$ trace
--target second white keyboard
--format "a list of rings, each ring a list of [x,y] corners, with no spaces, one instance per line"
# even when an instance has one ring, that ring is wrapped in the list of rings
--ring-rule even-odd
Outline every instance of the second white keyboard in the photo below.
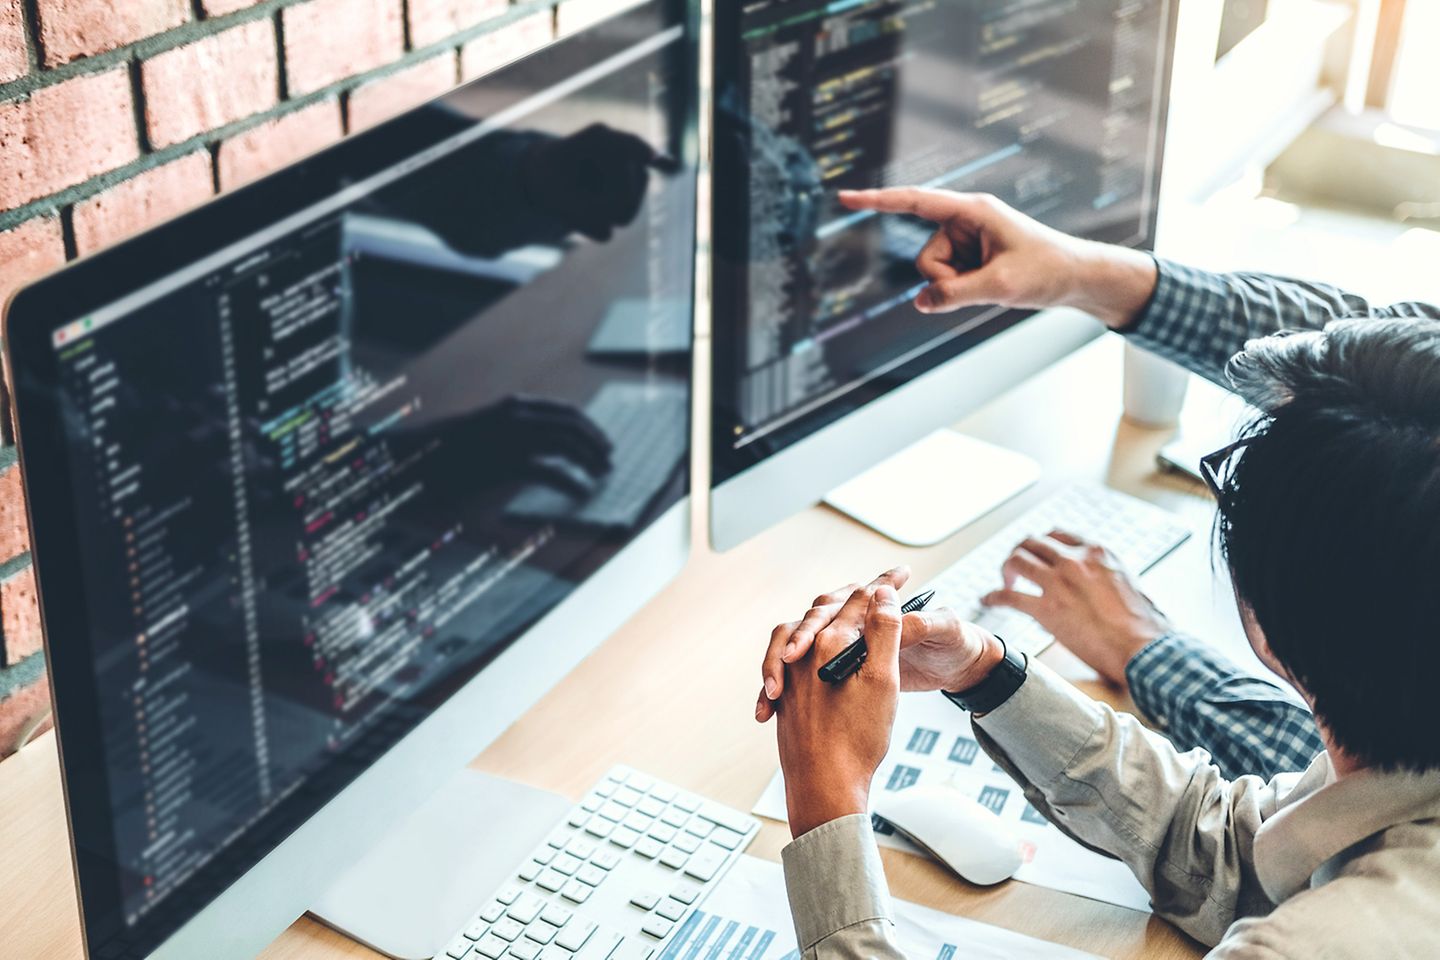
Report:
[[[1127,570],[1136,576],[1146,571],[1187,539],[1191,531],[1167,511],[1124,494],[1097,486],[1072,486],[1055,493],[997,532],[927,584],[937,592],[933,606],[949,606],[965,617],[1004,638],[1007,646],[1033,656],[1047,648],[1054,638],[1032,618],[1011,609],[981,607],[980,598],[1001,586],[1001,567],[1017,545],[1027,537],[1043,535],[1055,529],[1063,529],[1109,548]]]

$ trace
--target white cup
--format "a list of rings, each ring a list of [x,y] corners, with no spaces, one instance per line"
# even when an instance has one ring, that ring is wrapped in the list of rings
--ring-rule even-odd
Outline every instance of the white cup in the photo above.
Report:
[[[1189,373],[1173,363],[1127,342],[1124,347],[1123,406],[1125,417],[1140,426],[1152,428],[1172,427],[1178,424],[1189,381]]]

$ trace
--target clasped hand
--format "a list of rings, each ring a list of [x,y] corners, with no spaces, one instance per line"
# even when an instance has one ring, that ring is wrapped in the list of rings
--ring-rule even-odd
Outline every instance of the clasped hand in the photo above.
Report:
[[[776,626],[762,667],[763,686],[754,714],[761,723],[776,715],[780,758],[785,777],[790,826],[795,837],[833,819],[867,811],[870,783],[888,747],[900,690],[966,690],[984,676],[1002,656],[999,641],[946,608],[901,615],[896,591],[909,579],[909,569],[898,566],[864,585],[852,584],[818,597],[802,619]],[[820,680],[816,671],[863,633],[869,656],[856,675],[833,685]]]

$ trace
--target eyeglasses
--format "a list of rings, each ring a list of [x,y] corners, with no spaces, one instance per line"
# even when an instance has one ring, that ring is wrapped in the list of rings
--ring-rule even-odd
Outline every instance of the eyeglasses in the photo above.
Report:
[[[1200,475],[1217,499],[1222,498],[1222,490],[1227,479],[1224,475],[1225,466],[1235,453],[1247,446],[1254,440],[1254,436],[1245,436],[1200,459]]]

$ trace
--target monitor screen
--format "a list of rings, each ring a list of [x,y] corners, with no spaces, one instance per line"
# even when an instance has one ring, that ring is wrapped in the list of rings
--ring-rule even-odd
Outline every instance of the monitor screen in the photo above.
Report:
[[[917,219],[849,212],[835,200],[838,189],[909,185],[992,194],[1061,231],[1144,248],[1153,242],[1175,0],[749,0],[717,8],[713,481],[720,483],[1024,318],[1022,314],[978,308],[947,315],[922,315],[910,303],[922,285],[913,261],[933,227]]]
[[[678,4],[650,3],[466,87],[50,282],[55,305],[41,343],[16,348],[46,360],[20,364],[28,473],[63,491],[43,497],[74,519],[68,536],[48,520],[37,528],[67,776],[91,956],[144,955],[269,851],[687,493],[690,356],[695,224],[694,57]],[[56,631],[61,592],[70,630]],[[39,309],[22,298],[16,318]],[[53,410],[53,440],[40,419]]]

